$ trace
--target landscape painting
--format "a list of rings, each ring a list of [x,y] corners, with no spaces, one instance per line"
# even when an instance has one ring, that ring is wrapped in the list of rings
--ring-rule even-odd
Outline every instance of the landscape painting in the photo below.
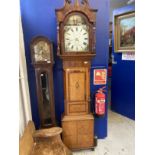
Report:
[[[115,24],[115,48],[116,52],[134,52],[135,50],[135,15],[134,13],[131,13],[127,14],[116,17]]]

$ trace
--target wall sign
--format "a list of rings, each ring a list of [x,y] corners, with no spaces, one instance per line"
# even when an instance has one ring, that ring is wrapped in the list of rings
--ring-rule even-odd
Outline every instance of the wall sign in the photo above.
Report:
[[[95,69],[94,72],[94,85],[105,85],[106,84],[107,74],[107,69]]]
[[[132,53],[122,53],[122,60],[126,60],[133,61],[135,60],[135,54],[131,52]]]

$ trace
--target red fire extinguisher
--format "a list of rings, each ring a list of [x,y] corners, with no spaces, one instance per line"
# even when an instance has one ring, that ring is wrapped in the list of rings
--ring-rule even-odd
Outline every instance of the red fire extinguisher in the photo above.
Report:
[[[101,88],[100,88],[95,95],[95,112],[97,116],[103,116],[105,113],[105,98],[106,100],[105,95],[105,87]]]

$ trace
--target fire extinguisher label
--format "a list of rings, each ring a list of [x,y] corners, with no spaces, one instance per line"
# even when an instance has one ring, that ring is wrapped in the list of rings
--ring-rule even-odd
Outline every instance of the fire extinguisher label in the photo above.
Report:
[[[105,98],[96,98],[96,105],[95,110],[96,114],[101,115],[103,115],[105,112]]]
[[[99,110],[98,108],[99,114],[104,114],[104,109],[105,111],[104,106],[104,104],[102,103],[99,104]]]

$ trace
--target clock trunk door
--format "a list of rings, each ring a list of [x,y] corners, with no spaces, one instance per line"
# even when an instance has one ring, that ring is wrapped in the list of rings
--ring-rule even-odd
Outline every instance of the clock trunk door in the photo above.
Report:
[[[89,72],[87,68],[74,68],[72,69],[66,69],[66,75],[65,79],[66,85],[66,91],[67,109],[67,114],[72,115],[76,115],[78,113],[84,114],[88,113],[88,109],[89,91],[89,79],[88,72]]]

